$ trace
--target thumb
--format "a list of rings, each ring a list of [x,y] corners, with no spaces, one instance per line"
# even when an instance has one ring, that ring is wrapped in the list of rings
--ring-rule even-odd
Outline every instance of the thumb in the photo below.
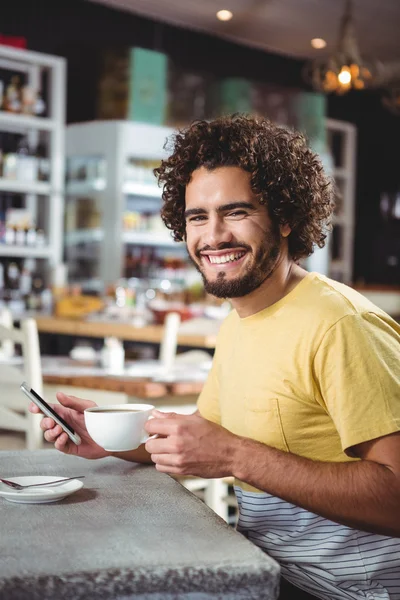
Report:
[[[97,406],[95,402],[88,400],[81,399],[72,395],[68,395],[62,392],[57,392],[56,396],[58,401],[65,407],[73,409],[79,412],[83,412],[87,408]]]

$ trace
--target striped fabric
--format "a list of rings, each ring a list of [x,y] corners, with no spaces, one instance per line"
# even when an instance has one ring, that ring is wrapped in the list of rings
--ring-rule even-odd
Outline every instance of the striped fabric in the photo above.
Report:
[[[239,509],[238,531],[280,563],[283,577],[296,586],[323,600],[400,600],[400,539],[363,532],[333,522],[266,493],[247,492],[235,486]]]

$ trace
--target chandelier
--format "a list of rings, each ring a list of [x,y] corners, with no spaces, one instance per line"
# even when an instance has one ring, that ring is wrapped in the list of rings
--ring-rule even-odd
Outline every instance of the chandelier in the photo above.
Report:
[[[304,75],[307,82],[311,84],[315,90],[326,93],[344,94],[352,89],[361,90],[374,85],[378,68],[376,63],[367,63],[361,56],[356,38],[352,12],[352,0],[346,0],[345,11],[341,20],[336,51],[327,59],[317,59],[306,65]]]

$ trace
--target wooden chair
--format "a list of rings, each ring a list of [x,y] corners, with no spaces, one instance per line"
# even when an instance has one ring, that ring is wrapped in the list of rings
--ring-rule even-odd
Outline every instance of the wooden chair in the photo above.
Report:
[[[238,506],[233,497],[229,495],[229,486],[233,486],[234,479],[230,477],[219,479],[205,479],[197,477],[185,476],[172,476],[178,481],[187,489],[204,501],[211,509],[228,523],[230,523],[229,506],[233,507]]]
[[[22,320],[20,328],[14,327],[11,315],[8,310],[4,309],[0,313],[0,429],[25,432],[26,436],[26,446],[30,451],[42,447],[43,434],[40,428],[41,415],[32,415],[28,410],[28,400],[19,389],[21,384],[24,380],[41,395],[42,391],[42,381],[39,340],[36,321],[30,318]],[[13,351],[15,346],[21,346],[21,356],[16,356]]]

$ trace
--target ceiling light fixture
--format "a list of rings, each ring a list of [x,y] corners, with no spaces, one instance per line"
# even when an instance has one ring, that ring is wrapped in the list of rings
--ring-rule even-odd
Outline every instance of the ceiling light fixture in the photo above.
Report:
[[[234,14],[230,11],[225,9],[221,10],[219,10],[216,14],[217,18],[221,21],[228,21],[232,19],[233,15]]]
[[[327,44],[325,40],[321,38],[313,38],[311,41],[311,46],[315,49],[321,49],[325,48]]]
[[[304,77],[318,91],[341,94],[345,93],[351,89],[360,90],[372,85],[377,73],[377,64],[367,64],[361,57],[356,39],[352,13],[352,0],[346,0],[346,6],[340,25],[338,42],[336,51],[326,60],[317,59],[306,65]]]

